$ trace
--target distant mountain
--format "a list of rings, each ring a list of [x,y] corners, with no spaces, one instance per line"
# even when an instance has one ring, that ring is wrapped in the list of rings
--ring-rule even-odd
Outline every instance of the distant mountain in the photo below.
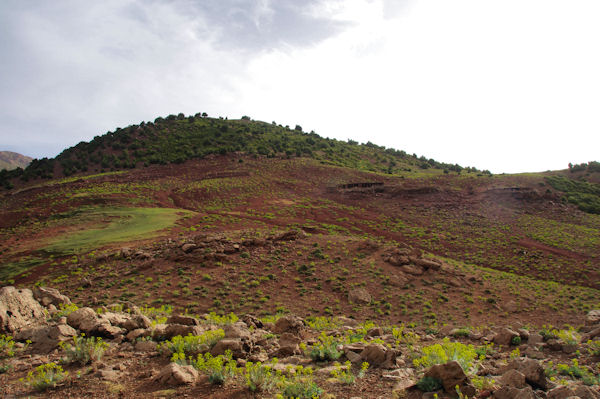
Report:
[[[10,170],[18,168],[18,167],[25,168],[30,164],[33,158],[18,153],[7,151],[0,151],[0,170],[5,169]]]

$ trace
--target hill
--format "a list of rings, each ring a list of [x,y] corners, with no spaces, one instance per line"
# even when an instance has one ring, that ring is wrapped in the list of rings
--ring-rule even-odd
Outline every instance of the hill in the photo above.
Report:
[[[25,168],[29,165],[33,158],[19,154],[14,152],[6,151],[0,151],[0,170],[4,169],[9,170],[19,168]]]
[[[333,363],[310,360],[309,350],[275,355],[286,339],[317,349],[321,330],[333,338],[360,335],[357,341],[378,344],[403,352],[394,364],[405,373],[421,373],[423,369],[412,367],[413,355],[448,336],[482,347],[502,327],[555,333],[566,339],[570,325],[577,334],[587,334],[586,314],[600,306],[600,227],[598,177],[594,162],[561,171],[503,176],[430,160],[368,143],[343,142],[247,118],[232,120],[179,115],[121,129],[68,149],[54,159],[35,160],[25,171],[2,172],[6,188],[0,192],[0,280],[4,285],[54,287],[67,295],[80,307],[100,308],[102,312],[136,306],[155,319],[143,341],[165,341],[156,330],[171,313],[182,313],[211,330],[238,317],[265,323],[265,340],[236,338],[249,345],[238,365],[274,356],[320,369]],[[215,390],[208,383],[167,393],[148,376],[137,375],[122,381],[126,397],[194,395],[201,397],[252,397],[248,389],[237,385]],[[562,341],[544,346],[502,345],[494,362],[496,368],[511,357],[538,356],[550,373],[558,367],[548,364],[579,359],[590,366],[594,360],[581,341],[573,352],[562,352]],[[133,356],[138,340],[112,334],[124,316],[112,316],[105,330],[93,332],[111,339],[110,368],[121,356]],[[94,373],[55,392],[101,397],[102,380]],[[342,397],[354,396],[383,378],[381,371],[372,371],[363,385],[343,387],[328,384],[326,368],[318,383]],[[286,335],[269,325],[292,314],[301,317],[309,330]],[[393,386],[383,383],[361,394],[367,398],[389,395]],[[153,354],[141,358],[155,369],[169,364],[169,359]],[[376,338],[406,330],[408,341]],[[10,392],[26,394],[13,380]],[[263,349],[271,337],[279,343],[268,350]],[[29,369],[24,366],[10,376],[23,376]],[[56,319],[73,311],[59,308]]]
[[[369,142],[361,145],[350,140],[346,142],[323,138],[313,132],[305,133],[299,125],[293,129],[272,123],[254,121],[247,117],[237,120],[208,118],[199,114],[187,117],[181,114],[156,118],[154,122],[144,122],[98,136],[90,142],[82,142],[64,151],[55,158],[35,160],[23,171],[0,175],[0,185],[7,186],[8,182],[15,183],[16,178],[25,182],[37,179],[47,179],[82,174],[98,173],[183,162],[192,159],[203,159],[209,156],[240,152],[254,157],[283,158],[308,157],[328,164],[375,172],[392,173],[416,169],[425,170],[431,168],[459,172],[464,168],[460,166],[441,163],[423,156],[409,155],[403,151],[382,147]],[[467,168],[471,171],[478,171],[473,168]]]

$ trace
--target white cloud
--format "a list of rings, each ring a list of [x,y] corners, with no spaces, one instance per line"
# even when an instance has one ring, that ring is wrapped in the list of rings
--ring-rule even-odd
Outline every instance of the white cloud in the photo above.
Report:
[[[375,142],[439,160],[507,172],[564,168],[568,162],[583,162],[599,158],[596,149],[600,147],[600,79],[599,26],[600,4],[594,1],[511,0],[500,2],[474,0],[446,1],[442,0],[256,1],[191,1],[112,0],[92,5],[73,0],[56,1],[44,6],[9,1],[0,14],[0,32],[9,39],[0,45],[8,61],[0,66],[0,136],[2,145],[25,152],[41,144],[34,156],[46,155],[110,129],[172,113],[207,111],[210,115],[236,117],[247,114],[257,119],[301,126],[329,137]]]

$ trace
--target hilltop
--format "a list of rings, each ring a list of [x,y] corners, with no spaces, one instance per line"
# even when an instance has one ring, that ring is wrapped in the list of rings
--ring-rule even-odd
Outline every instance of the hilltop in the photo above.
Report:
[[[429,340],[444,338],[451,329],[496,330],[500,327],[570,331],[566,324],[584,333],[587,313],[600,307],[600,173],[595,162],[571,166],[566,170],[510,175],[496,175],[470,167],[442,163],[373,144],[325,139],[314,133],[245,118],[232,120],[179,114],[113,131],[66,150],[54,159],[34,160],[27,169],[0,173],[0,271],[3,285],[56,287],[80,307],[110,309],[116,304],[183,313],[202,319],[204,314],[250,316],[266,321],[294,315],[309,325],[319,319],[329,323],[340,317],[389,332],[402,326]],[[311,334],[299,338],[309,346],[315,344],[313,327]],[[385,396],[384,388],[363,397]],[[558,361],[576,356],[568,353],[558,355]],[[126,392],[144,394],[127,384]],[[373,383],[382,375],[370,374]],[[324,329],[332,334],[338,326]]]
[[[0,151],[0,170],[4,169],[8,170],[12,170],[18,168],[25,168],[29,165],[33,158],[13,152],[7,151]]]

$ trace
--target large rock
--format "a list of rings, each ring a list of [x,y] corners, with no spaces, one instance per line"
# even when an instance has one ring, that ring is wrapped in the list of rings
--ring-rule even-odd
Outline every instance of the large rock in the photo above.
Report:
[[[23,330],[16,334],[15,339],[19,341],[31,340],[33,349],[39,352],[49,352],[57,348],[61,342],[67,341],[77,335],[77,331],[68,325],[63,324],[59,325],[37,327]]]
[[[126,332],[125,330],[115,325],[112,325],[110,321],[111,317],[115,321],[121,319],[110,314],[107,316],[97,314],[92,308],[84,307],[73,312],[68,315],[67,320],[68,325],[89,335],[106,337],[109,338],[114,338]]]
[[[239,321],[233,324],[227,325],[224,328],[225,338],[251,338],[251,333],[244,322],[239,322]]]
[[[371,344],[366,347],[363,350],[360,354],[362,361],[366,361],[373,367],[380,368],[389,369],[397,367],[396,358],[399,354],[398,352],[383,345],[379,344]]]
[[[429,377],[436,378],[442,381],[445,392],[452,394],[456,394],[456,385],[463,394],[472,397],[476,395],[476,389],[471,385],[470,381],[458,362],[452,361],[445,364],[437,365],[433,366],[425,372],[425,377]]]
[[[521,389],[526,387],[526,380],[525,375],[515,369],[511,369],[501,376],[500,381],[501,385],[509,386],[514,388]]]
[[[168,318],[166,323],[169,324],[177,324],[191,326],[199,326],[200,324],[199,320],[195,318],[190,316],[178,315],[173,315]]]
[[[525,358],[523,359],[516,359],[512,361],[506,366],[503,369],[502,375],[503,374],[512,369],[517,370],[525,376],[526,382],[533,386],[535,388],[540,388],[544,390],[548,389],[548,381],[546,378],[543,366],[537,361],[533,359]]]
[[[299,346],[301,339],[297,336],[293,334],[287,332],[282,334],[278,341],[279,345],[279,349],[269,354],[269,357],[276,357],[281,358],[296,355],[301,353]]]
[[[66,296],[61,294],[57,289],[46,287],[39,287],[35,286],[33,290],[33,295],[36,300],[44,306],[47,307],[51,304],[58,307],[62,304],[69,304],[71,303],[70,299]]]
[[[520,389],[514,387],[508,386],[504,386],[497,390],[493,394],[493,398],[498,399],[535,399],[537,398],[532,388],[528,386],[524,388]]]
[[[497,332],[493,338],[493,342],[498,345],[501,345],[506,347],[511,345],[513,339],[517,337],[520,339],[520,334],[508,328],[504,327]]]
[[[0,333],[8,333],[12,334],[21,330],[21,329],[34,327],[45,323],[46,314],[41,304],[34,299],[32,291],[28,289],[17,289],[14,287],[10,286],[0,289]]]
[[[277,334],[281,334],[285,332],[297,333],[304,328],[304,323],[302,319],[296,316],[292,315],[287,315],[278,319],[273,327],[272,331]]]
[[[348,298],[349,302],[357,304],[367,304],[371,302],[372,298],[369,292],[364,288],[354,288],[350,290],[348,294]]]
[[[172,386],[176,385],[193,384],[198,380],[198,373],[193,366],[182,366],[175,363],[171,363],[164,367],[160,372],[154,379],[157,382],[163,384]]]
[[[67,323],[75,329],[79,329],[85,332],[90,330],[97,325],[98,321],[98,316],[94,309],[87,307],[83,307],[71,313],[67,317]]]
[[[411,257],[410,259],[415,265],[420,266],[426,270],[439,270],[441,267],[441,262],[429,259]]]
[[[595,309],[590,311],[589,311],[586,316],[586,322],[585,320],[586,325],[590,326],[594,326],[595,325],[600,324],[600,309]]]
[[[211,349],[210,353],[214,356],[223,355],[227,350],[231,351],[233,357],[237,359],[238,358],[244,358],[248,350],[248,345],[244,343],[241,339],[222,339]]]
[[[145,329],[151,327],[151,320],[146,316],[142,314],[116,313],[111,312],[107,312],[102,315],[102,319],[108,320],[111,325],[119,327],[124,329],[130,331],[137,329]]]

